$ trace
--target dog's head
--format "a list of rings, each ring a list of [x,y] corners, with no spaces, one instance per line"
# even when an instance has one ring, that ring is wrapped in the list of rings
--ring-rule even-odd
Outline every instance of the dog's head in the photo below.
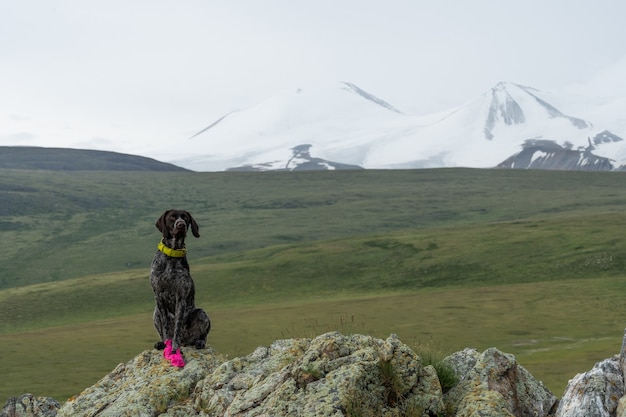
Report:
[[[176,238],[180,239],[185,237],[188,230],[191,226],[192,233],[196,238],[200,237],[198,225],[189,212],[183,210],[171,209],[164,212],[157,221],[156,224],[157,229],[162,233],[164,238],[168,239],[172,238]]]

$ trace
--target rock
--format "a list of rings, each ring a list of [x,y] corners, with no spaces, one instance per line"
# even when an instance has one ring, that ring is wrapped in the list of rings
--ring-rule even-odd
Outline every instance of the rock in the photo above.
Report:
[[[316,416],[431,416],[440,415],[465,417],[626,417],[626,402],[624,376],[626,369],[626,331],[620,355],[597,363],[590,371],[577,375],[570,381],[561,402],[511,356],[492,347],[481,353],[469,348],[448,356],[444,361],[456,374],[458,382],[444,395],[434,366],[424,366],[420,357],[393,334],[384,340],[362,335],[346,336],[333,332],[310,339],[279,340],[266,347],[260,347],[247,356],[227,360],[210,348],[203,350],[182,348],[187,364],[183,369],[172,367],[158,350],[145,351],[127,363],[118,365],[110,374],[61,406],[54,399],[27,394],[9,399],[0,412],[0,417],[136,416],[197,417]]]
[[[32,396],[9,400],[0,417],[25,416],[47,417],[92,416],[238,417],[287,416],[417,416],[507,417],[547,416],[554,411],[557,400],[545,387],[516,362],[515,357],[492,348],[480,353],[474,349],[465,349],[446,358],[445,363],[454,369],[459,381],[444,395],[434,366],[424,366],[420,357],[394,335],[381,339],[363,335],[344,335],[331,331],[312,339],[294,339],[278,340],[266,347],[260,347],[248,355],[228,360],[211,349],[201,350],[182,348],[187,365],[183,368],[172,367],[158,350],[145,351],[127,363],[118,365],[109,375],[69,400],[60,409],[57,402],[49,414],[31,410],[26,405],[35,403]]]
[[[35,397],[31,394],[22,394],[20,397],[10,397],[0,411],[0,417],[52,417],[56,416],[60,406],[59,402],[49,397]]]
[[[211,349],[199,350],[192,348],[183,348],[183,354],[187,363],[184,368],[172,367],[163,357],[163,352],[158,350],[144,351],[128,363],[119,365],[108,375],[91,387],[86,389],[76,397],[71,398],[62,406],[57,415],[59,417],[97,416],[101,417],[144,416],[154,416],[165,412],[172,406],[182,402],[189,397],[197,383],[224,361],[223,357]]]
[[[159,351],[145,351],[126,364],[120,364],[112,373],[64,404],[57,416],[151,416],[160,415],[172,417],[193,416],[234,416],[241,417],[264,416],[333,416],[356,415],[370,416],[439,415],[444,413],[443,395],[433,366],[422,366],[420,357],[394,335],[384,340],[362,335],[345,336],[335,332],[325,334],[312,339],[297,339],[279,340],[267,347],[260,347],[247,356],[226,361],[211,350],[199,351],[183,349],[187,365],[181,369],[175,368],[165,361]]]
[[[505,399],[499,392],[490,390],[486,384],[477,384],[472,386],[472,390],[463,396],[457,408],[455,416],[462,417],[518,417],[510,412],[508,405]]]
[[[444,359],[445,363],[453,368],[458,379],[461,380],[465,379],[469,373],[474,367],[479,359],[481,355],[476,349],[470,348],[465,348],[464,350],[454,353]]]
[[[420,358],[394,335],[384,340],[362,335],[344,336],[338,333],[328,333],[313,339],[300,339],[280,340],[267,347],[258,348],[251,355],[225,362],[200,384],[194,406],[196,410],[210,416],[236,416],[241,417],[264,416],[333,416],[356,415],[389,416],[399,415],[410,410],[415,415],[443,413],[442,393],[433,367],[422,367]]]
[[[626,402],[624,377],[626,373],[626,330],[625,330],[620,354],[595,364],[591,370],[577,375],[569,381],[555,417],[576,417],[580,416],[591,417],[626,417]]]
[[[459,383],[444,395],[444,399],[447,409],[453,411],[455,416],[477,416],[486,417],[507,416],[524,417],[547,416],[553,411],[558,399],[539,381],[533,378],[527,370],[517,363],[513,355],[503,353],[493,347],[480,354],[475,349],[465,349],[446,358],[445,362],[454,368],[459,379]]]
[[[615,416],[619,400],[624,394],[624,382],[620,367],[619,356],[596,363],[590,371],[576,375],[568,384],[556,413],[556,417],[604,417]]]

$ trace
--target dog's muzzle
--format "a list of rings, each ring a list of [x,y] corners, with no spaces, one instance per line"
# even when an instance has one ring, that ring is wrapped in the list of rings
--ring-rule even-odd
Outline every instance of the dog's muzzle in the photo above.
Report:
[[[186,229],[187,226],[185,221],[182,219],[177,219],[174,224],[174,228],[177,229]]]

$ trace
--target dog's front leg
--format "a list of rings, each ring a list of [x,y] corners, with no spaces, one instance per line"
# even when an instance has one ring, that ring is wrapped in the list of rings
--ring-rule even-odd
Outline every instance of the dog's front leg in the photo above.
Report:
[[[186,311],[184,301],[180,299],[177,299],[174,320],[174,330],[172,340],[172,351],[175,352],[180,348],[181,340],[181,332],[183,331],[182,326],[184,326],[185,313]]]
[[[155,342],[155,348],[160,350],[164,349],[165,345],[165,341],[172,338],[173,334],[173,315],[168,314],[163,303],[159,303],[157,299],[157,305],[155,308],[153,316],[154,325],[159,335],[160,339],[156,344]]]

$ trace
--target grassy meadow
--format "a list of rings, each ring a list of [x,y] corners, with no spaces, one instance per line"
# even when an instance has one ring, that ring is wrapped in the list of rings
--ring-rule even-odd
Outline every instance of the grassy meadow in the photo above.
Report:
[[[153,223],[163,210],[174,207],[189,209],[200,225],[200,239],[188,239],[188,255],[196,287],[196,303],[207,310],[214,324],[208,343],[225,356],[240,356],[280,338],[311,337],[332,330],[386,337],[392,332],[417,350],[434,349],[445,355],[469,346],[482,350],[492,346],[516,355],[517,360],[560,397],[568,379],[619,351],[626,318],[626,248],[623,236],[626,173],[616,173],[441,169],[433,170],[276,173],[226,173],[64,172],[0,170],[0,235],[6,246],[0,255],[0,341],[5,347],[0,399],[26,392],[54,397],[63,402],[157,341],[151,320],[154,299],[148,282],[149,264],[160,236]]]

